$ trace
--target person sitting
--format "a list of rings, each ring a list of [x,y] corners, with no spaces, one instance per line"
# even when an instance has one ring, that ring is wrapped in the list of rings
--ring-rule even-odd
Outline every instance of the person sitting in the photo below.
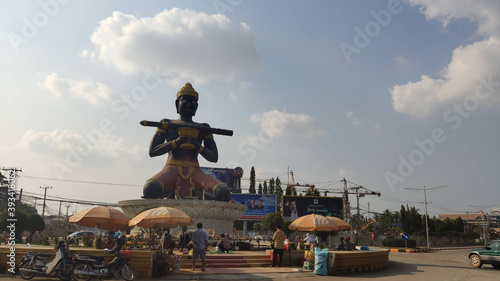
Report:
[[[316,238],[314,234],[311,234],[307,233],[304,239],[305,245],[309,245],[310,249],[310,250],[314,250],[315,245],[316,247],[317,242]]]
[[[167,231],[165,234],[165,235],[163,243],[163,249],[167,251],[167,254],[172,255],[175,246],[175,242],[172,237]]]
[[[345,244],[344,249],[347,250],[354,250],[355,248],[355,244],[351,243],[350,239],[351,239],[349,235],[348,237],[347,235]]]
[[[346,245],[344,241],[344,237],[342,235],[340,238],[340,244],[338,245],[337,250],[342,250],[340,251],[344,250],[344,246]]]
[[[225,234],[221,234],[220,236],[220,240],[218,242],[216,246],[218,246],[220,251],[223,253],[225,253],[225,252],[229,253],[231,249],[231,245],[229,241],[229,240]]]
[[[35,231],[35,232],[32,237],[32,243],[41,244],[45,244],[47,240],[43,232],[44,228],[42,227]]]

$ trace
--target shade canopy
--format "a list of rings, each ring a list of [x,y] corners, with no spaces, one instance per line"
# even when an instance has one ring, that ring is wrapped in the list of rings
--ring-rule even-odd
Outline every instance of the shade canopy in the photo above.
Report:
[[[326,217],[320,215],[314,214],[304,216],[300,217],[292,222],[289,226],[289,229],[293,230],[304,231],[334,231],[335,225],[332,220],[331,220]]]
[[[327,216],[326,218],[327,218],[332,221],[335,225],[333,231],[338,231],[351,230],[352,228],[352,226],[350,225],[345,221],[341,219],[340,218]]]
[[[132,226],[138,226],[146,228],[174,228],[179,226],[183,227],[195,224],[192,218],[182,211],[178,209],[170,207],[158,207],[156,208],[150,209],[142,212],[130,220],[129,225]]]
[[[103,230],[113,231],[124,230],[128,230],[132,228],[129,225],[129,219],[127,215],[121,211],[116,209],[105,206],[95,207],[86,209],[75,214],[68,218],[68,223],[89,227],[96,227]]]

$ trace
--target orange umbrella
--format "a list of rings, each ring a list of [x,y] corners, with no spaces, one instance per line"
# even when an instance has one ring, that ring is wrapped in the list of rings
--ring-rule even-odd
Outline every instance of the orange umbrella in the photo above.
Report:
[[[314,214],[304,216],[300,217],[292,222],[289,226],[289,229],[293,230],[304,231],[331,231],[335,229],[335,225],[332,221],[325,217],[320,215]]]
[[[332,221],[335,225],[335,226],[333,230],[334,231],[352,230],[352,226],[350,225],[345,221],[341,219],[340,218],[327,216],[326,218],[327,218]]]
[[[130,220],[129,225],[134,226],[136,225],[141,227],[150,228],[156,227],[159,228],[174,228],[178,226],[183,227],[193,225],[194,221],[187,214],[180,210],[175,208],[169,207],[159,207],[151,209],[142,212]]]
[[[129,220],[128,216],[121,211],[110,207],[101,206],[99,207],[95,207],[84,210],[77,213],[68,218],[68,223],[76,224],[81,226],[94,227],[101,229],[110,231],[127,230],[131,229],[128,224]]]

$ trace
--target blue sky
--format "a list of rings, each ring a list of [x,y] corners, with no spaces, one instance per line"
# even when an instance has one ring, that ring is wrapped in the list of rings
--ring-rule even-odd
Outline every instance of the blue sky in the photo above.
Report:
[[[247,178],[253,165],[260,180],[278,176],[286,183],[288,169],[293,170],[297,181],[316,185],[321,191],[341,189],[341,178],[382,193],[381,197],[365,197],[360,200],[362,208],[380,212],[386,209],[398,210],[402,203],[422,209],[423,195],[406,189],[441,186],[448,186],[428,194],[429,214],[476,211],[482,206],[496,206],[499,198],[500,136],[498,128],[500,104],[500,5],[495,1],[423,1],[247,1],[243,0],[187,1],[69,1],[44,0],[37,2],[29,1],[1,2],[0,81],[0,123],[4,132],[0,148],[0,166],[23,168],[18,187],[29,193],[43,194],[42,186],[52,186],[47,195],[93,201],[108,202],[140,198],[143,183],[163,166],[166,157],[149,158],[147,151],[153,130],[139,126],[138,121],[177,117],[174,104],[175,94],[187,81],[201,94],[195,121],[206,122],[215,127],[234,130],[234,137],[216,136],[219,149],[219,162],[214,165],[200,158],[201,166],[242,167]],[[51,202],[50,211],[57,213],[59,205]],[[102,183],[76,183],[70,180]]]

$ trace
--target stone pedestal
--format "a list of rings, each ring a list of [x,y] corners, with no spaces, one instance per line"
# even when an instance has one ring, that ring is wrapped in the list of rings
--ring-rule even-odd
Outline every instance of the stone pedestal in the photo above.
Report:
[[[203,223],[203,228],[207,230],[214,230],[216,234],[224,233],[231,234],[233,233],[233,222],[239,219],[247,209],[246,205],[231,202],[211,201],[192,199],[139,199],[135,200],[118,201],[118,206],[131,218],[148,209],[161,206],[177,208],[181,210],[191,217],[195,223],[194,225],[188,227],[188,229],[196,229],[196,223],[200,222]]]

